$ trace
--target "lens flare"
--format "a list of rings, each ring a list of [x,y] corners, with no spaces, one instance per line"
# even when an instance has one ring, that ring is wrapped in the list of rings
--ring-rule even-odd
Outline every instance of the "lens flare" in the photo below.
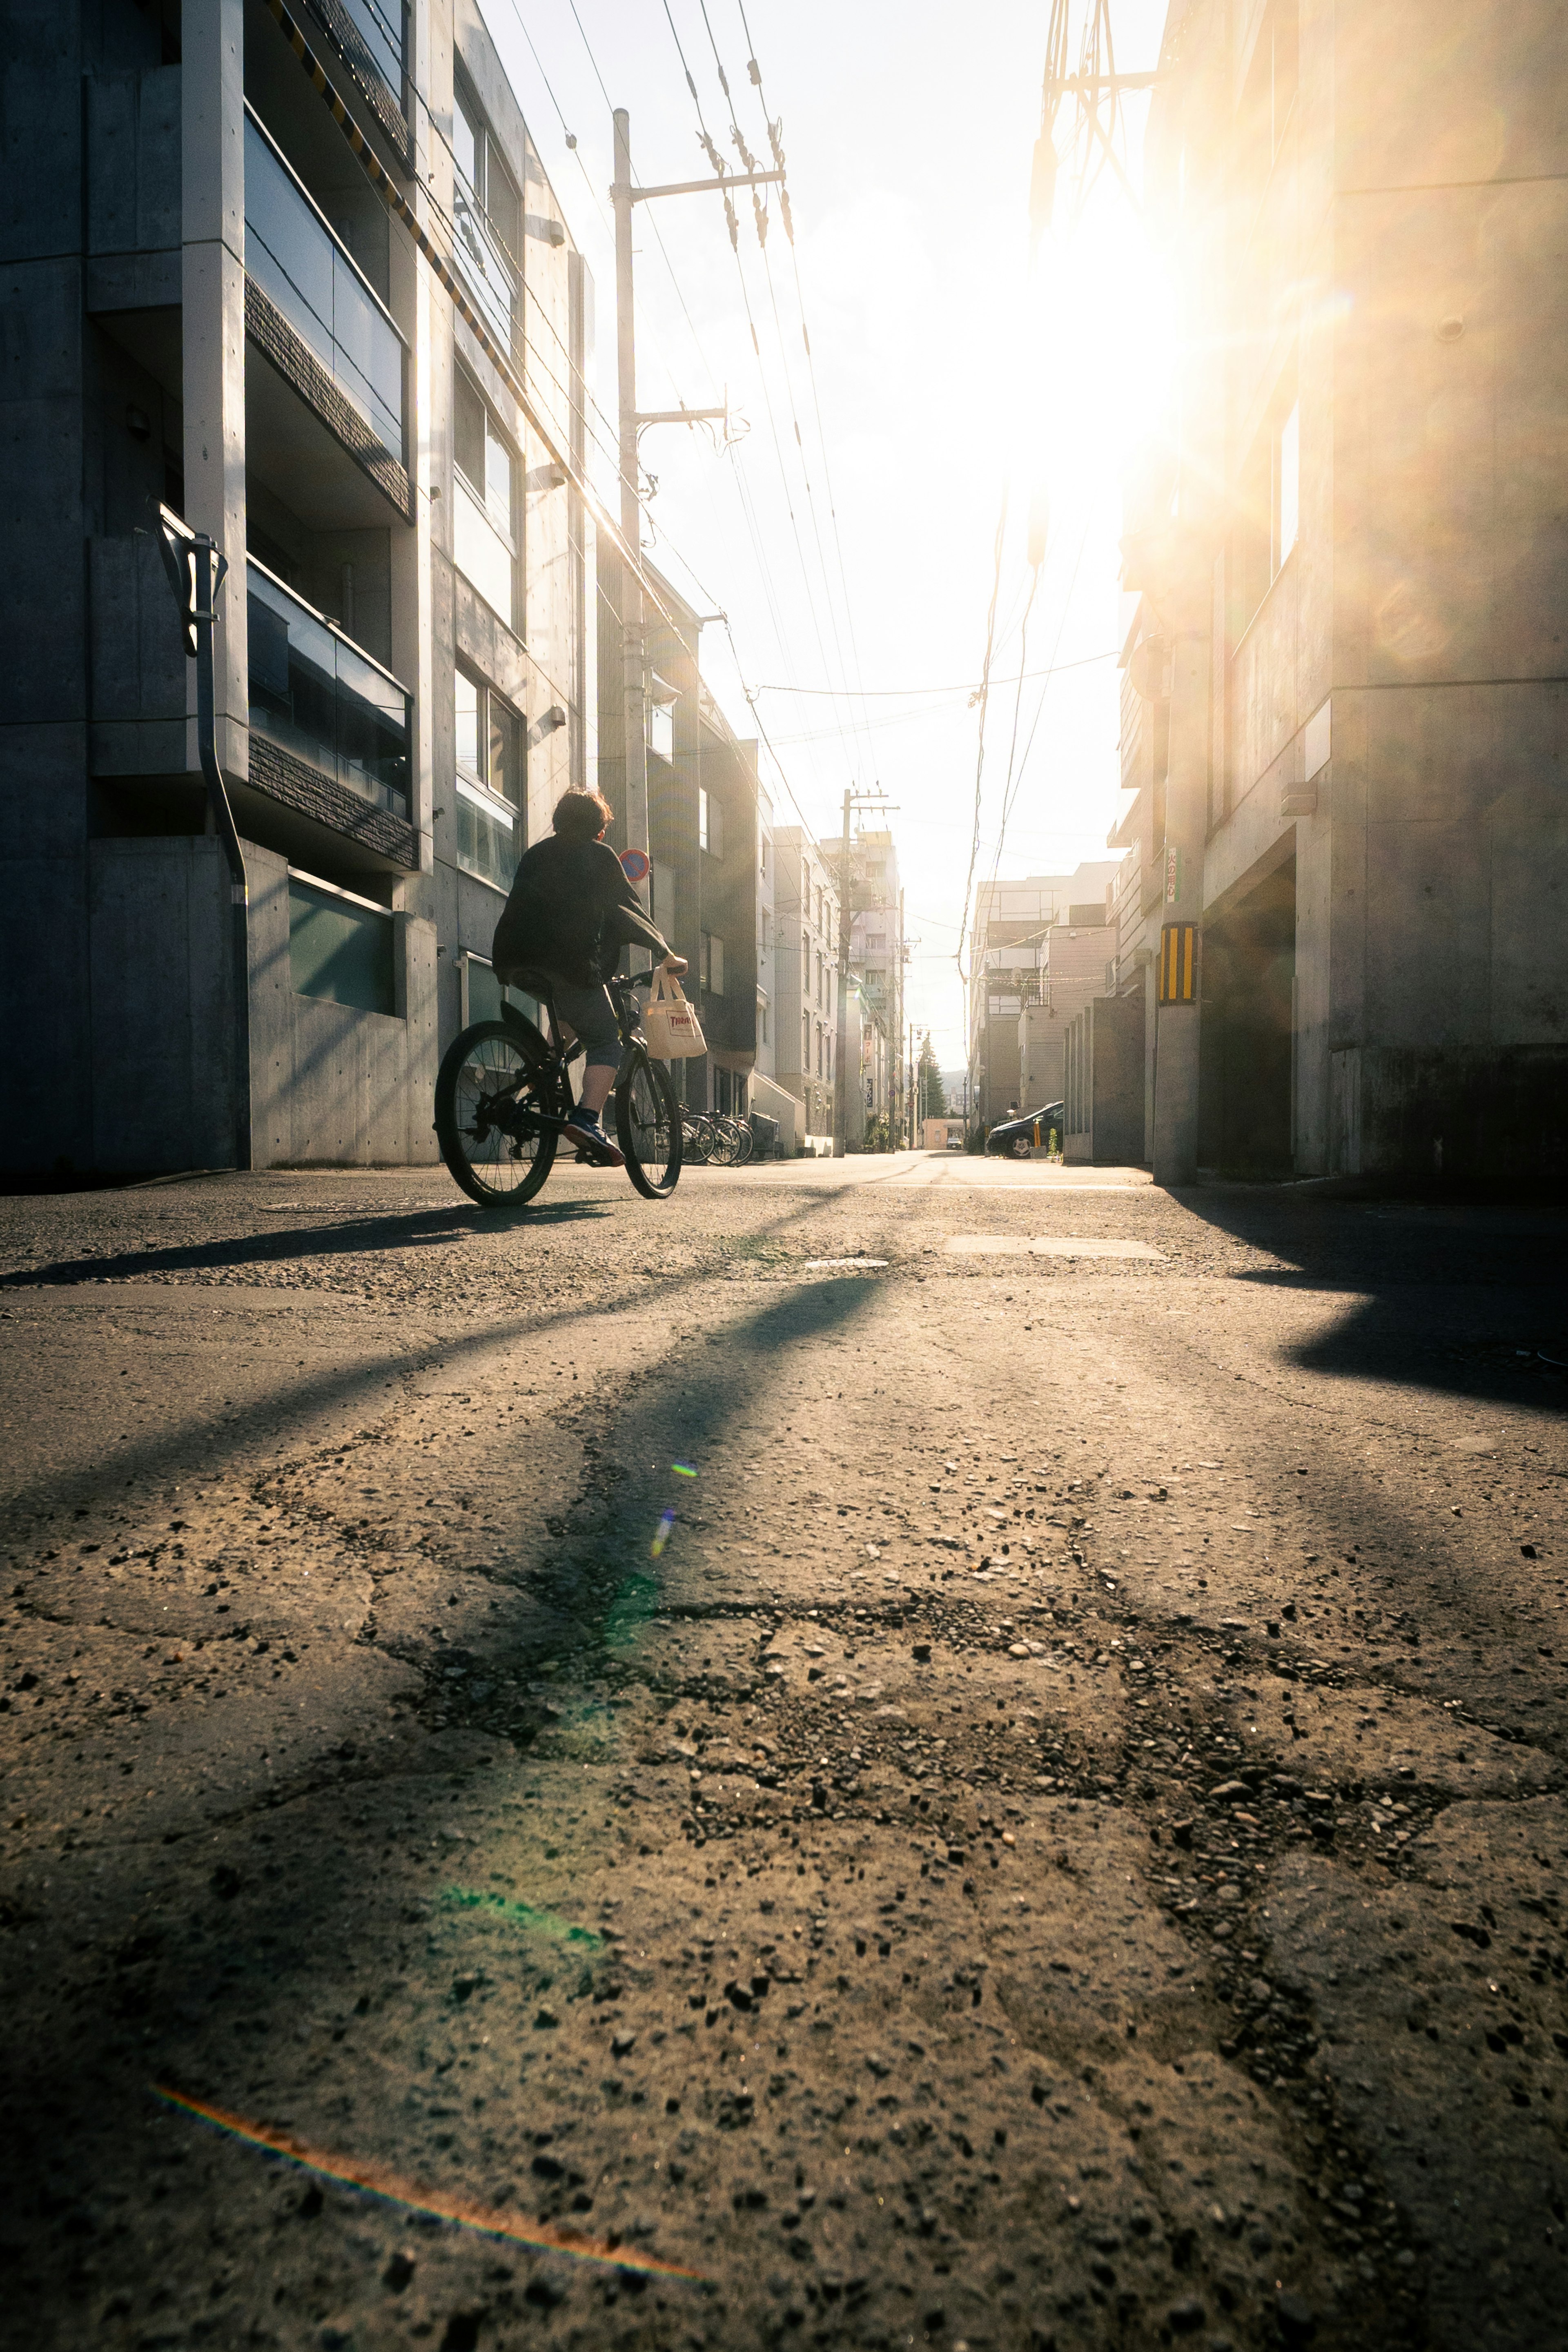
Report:
[[[323,2179],[412,2210],[428,2214],[510,2242],[658,2276],[696,2280],[703,2274],[629,2249],[609,2247],[572,2231],[484,2207],[464,2198],[443,2195],[404,2179],[379,2163],[312,2149],[279,2129],[253,2123],[206,2102],[195,2099],[163,2084],[153,2084],[154,2094],[170,2105],[248,2145]]]
[[[458,1909],[489,1911],[531,1933],[591,1949],[603,1949],[604,1938],[595,1932],[561,1918],[558,1915],[489,1891],[450,1887],[443,1891],[438,1900],[446,1906]]]
[[[667,1507],[660,1516],[658,1529],[651,1544],[651,1556],[656,1559],[661,1555],[675,1523],[676,1516],[674,1508]]]
[[[675,1473],[685,1477],[695,1478],[699,1475],[695,1466],[680,1462],[675,1462],[671,1465]]]

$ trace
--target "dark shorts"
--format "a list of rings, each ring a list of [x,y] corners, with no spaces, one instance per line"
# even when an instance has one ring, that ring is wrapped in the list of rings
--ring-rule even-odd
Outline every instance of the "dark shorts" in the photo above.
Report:
[[[508,981],[531,993],[546,996],[553,1007],[557,1020],[569,1027],[584,1046],[584,1066],[618,1067],[623,1049],[617,1019],[606,988],[601,985],[584,987],[542,970],[531,969],[506,974]]]

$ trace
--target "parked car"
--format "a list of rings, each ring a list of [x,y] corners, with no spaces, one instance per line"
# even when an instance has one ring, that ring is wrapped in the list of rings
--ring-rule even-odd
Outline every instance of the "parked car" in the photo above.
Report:
[[[1058,1101],[1001,1124],[988,1131],[986,1151],[1024,1159],[1036,1145],[1044,1146],[1048,1142],[1051,1131],[1055,1129],[1059,1142],[1063,1132],[1065,1103]]]

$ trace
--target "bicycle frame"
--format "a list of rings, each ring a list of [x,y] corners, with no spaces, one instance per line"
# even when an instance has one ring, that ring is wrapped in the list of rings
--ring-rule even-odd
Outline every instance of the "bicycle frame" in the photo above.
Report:
[[[562,1043],[553,1006],[546,998],[544,1003],[552,1034],[548,1038],[534,1022],[503,997],[500,1011],[501,1020],[516,1037],[531,1064],[539,1066],[553,1061],[563,1076],[572,1053]],[[648,1059],[637,1006],[632,992],[637,981],[618,976],[607,982],[622,1034],[623,1050],[614,1083],[616,1088],[631,1078],[640,1057]],[[567,1115],[533,1112],[540,1124],[561,1133],[567,1122]]]

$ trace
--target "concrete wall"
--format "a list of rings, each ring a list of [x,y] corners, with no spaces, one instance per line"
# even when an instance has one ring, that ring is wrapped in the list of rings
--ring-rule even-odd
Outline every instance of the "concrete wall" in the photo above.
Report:
[[[1144,1155],[1144,1007],[1142,993],[1094,999],[1072,1020],[1067,1038],[1063,1156],[1065,1160],[1121,1165],[1139,1164]]]
[[[1291,1155],[1297,1172],[1568,1172],[1568,708],[1562,615],[1568,604],[1568,510],[1560,494],[1568,421],[1568,54],[1553,0],[1478,8],[1458,0],[1300,0],[1299,83],[1271,146],[1254,110],[1270,12],[1204,0],[1183,14],[1151,121],[1152,170],[1184,178],[1172,257],[1193,299],[1183,323],[1182,457],[1152,451],[1130,500],[1128,581],[1145,599],[1135,639],[1164,639],[1166,675],[1179,677],[1165,739],[1208,746],[1207,831],[1171,819],[1152,744],[1163,707],[1157,693],[1124,712],[1123,750],[1141,800],[1117,834],[1159,862],[1173,843],[1202,872],[1201,917],[1219,932],[1288,857],[1296,862]],[[1261,454],[1292,404],[1300,409],[1299,530],[1272,582],[1255,580]],[[1121,921],[1121,956],[1150,952],[1165,908],[1151,890]]]
[[[216,839],[95,840],[89,853],[91,1073],[91,1166],[101,1171],[142,1173],[232,1166],[234,1153],[232,911],[226,863]]]
[[[393,916],[398,1012],[391,1016],[297,994],[290,978],[288,871],[284,860],[249,846],[252,1087],[254,1147],[258,1165],[432,1162],[438,1157],[432,1128],[437,1034],[437,934],[434,923],[405,913]]]

